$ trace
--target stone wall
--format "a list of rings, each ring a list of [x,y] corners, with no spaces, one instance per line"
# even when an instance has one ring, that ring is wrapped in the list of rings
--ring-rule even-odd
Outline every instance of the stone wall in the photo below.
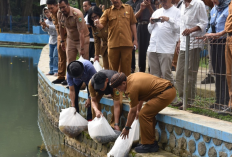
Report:
[[[207,157],[232,157],[232,140],[231,143],[225,142],[218,139],[209,137],[205,135],[197,133],[198,132],[193,132],[187,129],[181,128],[177,126],[172,125],[163,123],[164,122],[159,122],[156,126],[156,130],[157,140],[159,140],[159,144],[160,148],[172,153],[178,156],[187,157],[191,156],[194,157],[202,156]]]

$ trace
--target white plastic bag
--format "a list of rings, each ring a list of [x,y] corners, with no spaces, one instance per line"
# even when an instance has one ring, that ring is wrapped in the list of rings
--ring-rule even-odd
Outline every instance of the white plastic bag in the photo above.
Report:
[[[79,61],[81,61],[86,60],[81,56],[83,55],[81,55],[78,60]]]
[[[92,121],[88,123],[88,131],[90,136],[95,142],[100,143],[106,143],[115,141],[120,134],[120,132],[116,134],[115,132],[109,124],[107,120],[103,116],[99,118],[95,117]]]
[[[101,70],[103,70],[103,69],[98,61],[96,60],[93,64],[94,67],[97,72]],[[90,61],[94,61],[94,58],[91,58]]]
[[[87,130],[88,121],[82,117],[78,112],[77,114],[75,107],[68,107],[70,108],[62,109],[62,112],[60,113],[59,122],[59,127],[60,131],[69,136],[73,138],[77,136],[83,131]]]
[[[128,138],[124,139],[121,138],[123,137],[118,137],[114,145],[110,151],[107,155],[107,157],[127,157],[130,151],[133,141],[139,137],[139,122],[138,120],[134,120],[134,121],[129,132]]]

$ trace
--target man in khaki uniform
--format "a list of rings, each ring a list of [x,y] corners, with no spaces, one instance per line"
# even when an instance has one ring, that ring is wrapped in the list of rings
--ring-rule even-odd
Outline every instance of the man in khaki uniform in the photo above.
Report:
[[[59,11],[57,16],[58,16],[59,27],[61,36],[61,44],[64,51],[65,49],[64,38],[64,32],[66,28],[67,34],[67,46],[66,51],[68,65],[71,62],[76,60],[77,54],[79,51],[79,54],[83,56],[83,58],[88,60],[89,58],[89,31],[87,26],[83,17],[83,13],[78,9],[69,6],[68,0],[59,0],[59,5],[60,11]]]
[[[101,106],[100,101],[104,94],[105,95],[111,94],[112,97],[114,101],[114,106],[111,107],[112,118],[111,121],[111,125],[115,130],[119,130],[120,132],[119,124],[120,118],[120,114],[122,110],[122,93],[121,93],[116,89],[114,87],[114,89],[110,87],[109,83],[112,76],[117,73],[116,71],[108,70],[101,70],[93,76],[89,82],[89,85],[88,85],[91,98],[92,119],[94,119],[96,117],[100,118],[103,115],[101,111]]]
[[[132,50],[135,45],[136,49],[138,47],[137,40],[136,24],[137,22],[136,18],[135,18],[133,10],[131,6],[127,4],[123,4],[120,0],[111,0],[112,4],[113,4],[110,8],[105,10],[101,18],[94,21],[96,27],[100,29],[107,26],[108,23],[108,48],[109,68],[110,70],[119,71],[120,67],[120,71],[124,72],[127,76],[130,74],[131,70]],[[132,37],[134,38],[134,42],[132,42]]]
[[[226,21],[225,26],[225,28],[224,28],[227,33],[227,40],[225,53],[226,67],[226,73],[227,81],[229,92],[229,98],[230,96],[229,105],[228,103],[229,108],[226,110],[230,110],[231,107],[232,109],[232,103],[231,105],[232,97],[232,85],[231,81],[232,82],[231,78],[232,70],[232,3],[230,3],[229,6],[229,14]]]
[[[57,17],[58,9],[58,4],[56,0],[47,0],[47,2],[46,3],[49,10],[52,14],[52,20],[54,25],[55,25],[58,37],[57,36],[57,41],[58,57],[59,60],[58,65],[58,78],[51,83],[58,84],[59,84],[65,81],[66,69],[66,52],[62,50],[61,45],[61,38],[60,34],[58,21]],[[67,36],[66,32],[63,39],[66,40]]]
[[[117,88],[120,92],[124,92],[130,103],[130,110],[127,119],[126,125],[121,134],[122,138],[126,138],[128,135],[135,117],[139,117],[141,136],[141,145],[135,148],[135,151],[139,153],[144,153],[157,152],[159,147],[157,141],[155,141],[155,128],[156,120],[155,116],[173,101],[176,95],[176,91],[171,82],[167,80],[146,73],[138,72],[133,74],[132,74],[127,77],[124,73],[118,73],[114,75],[111,79],[110,84],[112,88]],[[141,110],[143,101],[147,101],[147,102]]]

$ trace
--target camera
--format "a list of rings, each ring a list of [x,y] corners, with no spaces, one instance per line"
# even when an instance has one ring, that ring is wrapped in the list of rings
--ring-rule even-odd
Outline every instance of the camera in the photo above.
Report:
[[[150,20],[154,21],[152,22],[161,22],[161,18],[154,18]]]
[[[40,16],[40,21],[43,22],[44,22],[44,15],[42,13]]]

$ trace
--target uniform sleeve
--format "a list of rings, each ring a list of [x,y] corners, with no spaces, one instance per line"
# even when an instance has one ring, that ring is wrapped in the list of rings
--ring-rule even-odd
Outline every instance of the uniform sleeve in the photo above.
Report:
[[[88,86],[89,92],[91,97],[96,97],[96,92],[93,87],[91,83],[91,81],[90,79]]]
[[[92,29],[92,34],[94,38],[95,54],[97,56],[99,56],[100,53],[101,41],[99,37],[94,34],[96,33],[93,28]]]
[[[115,87],[113,90],[113,95],[112,93],[113,97],[113,100],[116,101],[120,100],[120,93]]]
[[[100,19],[100,24],[101,24],[105,27],[108,22],[108,8],[107,11],[106,9]]]
[[[137,23],[137,20],[134,14],[132,7],[130,5],[130,24],[132,25]]]
[[[87,27],[85,21],[84,17],[82,13],[78,13],[78,15],[76,15],[75,21],[76,19],[77,30],[79,31],[83,30]]]
[[[138,99],[139,97],[138,92],[135,88],[130,90],[129,99],[129,103],[131,108],[132,108],[138,105],[139,101]]]

